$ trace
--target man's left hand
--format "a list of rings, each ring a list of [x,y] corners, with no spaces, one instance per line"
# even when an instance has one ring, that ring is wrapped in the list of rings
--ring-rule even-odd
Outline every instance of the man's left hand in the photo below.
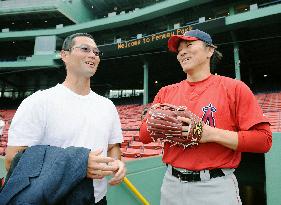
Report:
[[[115,185],[120,184],[123,180],[126,174],[126,170],[125,163],[120,160],[115,160],[115,161],[110,163],[111,165],[116,167],[117,166],[118,168],[114,173],[112,178],[110,179],[108,183],[111,185]]]

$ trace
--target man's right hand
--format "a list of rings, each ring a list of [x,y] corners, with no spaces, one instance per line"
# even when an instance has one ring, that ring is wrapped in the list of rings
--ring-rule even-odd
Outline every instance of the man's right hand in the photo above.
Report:
[[[91,151],[89,154],[87,172],[87,176],[88,178],[97,179],[101,179],[105,177],[106,176],[111,175],[119,168],[113,163],[109,163],[114,161],[114,159],[110,157],[106,157],[101,155],[102,154],[102,150],[97,150],[95,151]]]

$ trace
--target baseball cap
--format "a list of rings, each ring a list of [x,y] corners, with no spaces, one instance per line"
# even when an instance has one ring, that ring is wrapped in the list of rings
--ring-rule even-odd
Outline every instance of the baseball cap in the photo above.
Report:
[[[213,45],[211,36],[209,34],[198,29],[194,29],[196,30],[191,30],[186,32],[182,35],[175,35],[171,36],[169,40],[168,41],[168,47],[171,52],[178,52],[178,46],[180,41],[182,40],[193,41],[200,40],[204,42],[208,45],[212,47],[217,48],[217,46]]]

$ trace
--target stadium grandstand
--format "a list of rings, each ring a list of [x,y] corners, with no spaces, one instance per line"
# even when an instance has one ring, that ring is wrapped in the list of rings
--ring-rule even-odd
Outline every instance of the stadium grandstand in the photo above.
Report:
[[[171,35],[182,34],[191,29],[201,29],[211,34],[214,42],[223,56],[222,62],[212,67],[214,74],[222,75],[241,80],[247,84],[254,93],[264,113],[270,120],[273,133],[273,147],[268,154],[255,154],[245,153],[240,166],[236,173],[239,183],[243,205],[280,205],[281,175],[281,156],[278,146],[281,142],[281,0],[115,0],[0,0],[0,113],[6,123],[0,139],[0,155],[5,156],[5,149],[7,145],[9,126],[17,108],[23,99],[35,92],[62,83],[65,77],[65,69],[60,56],[60,51],[64,38],[73,33],[80,32],[92,34],[100,50],[104,53],[96,74],[91,80],[91,90],[112,100],[117,107],[121,120],[124,139],[121,148],[128,167],[128,177],[150,205],[159,204],[160,191],[165,165],[161,162],[162,144],[158,143],[142,144],[139,140],[139,127],[144,109],[148,107],[161,87],[177,82],[186,78],[173,53],[168,52],[167,41]],[[145,204],[124,183],[119,186],[109,188],[108,204]],[[3,156],[0,160],[0,178],[5,175]]]

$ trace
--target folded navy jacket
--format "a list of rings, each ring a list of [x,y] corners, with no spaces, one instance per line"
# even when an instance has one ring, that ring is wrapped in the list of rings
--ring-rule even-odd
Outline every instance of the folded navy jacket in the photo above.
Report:
[[[94,204],[94,189],[92,179],[86,178],[88,161],[89,149],[78,147],[61,148],[53,146],[41,145],[37,145],[28,148],[22,153],[13,160],[11,168],[8,174],[3,188],[0,193],[0,205],[48,205],[86,205]]]

